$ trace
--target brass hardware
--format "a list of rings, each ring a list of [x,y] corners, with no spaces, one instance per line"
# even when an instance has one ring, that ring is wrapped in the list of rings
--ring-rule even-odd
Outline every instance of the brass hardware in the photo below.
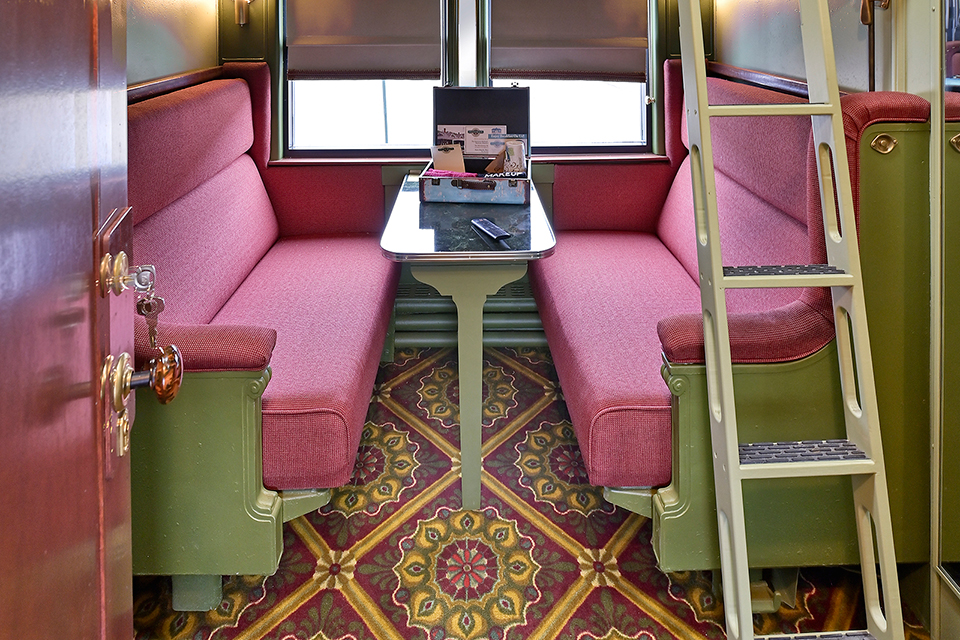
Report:
[[[176,345],[169,345],[162,350],[159,356],[149,359],[146,370],[138,372],[134,371],[129,353],[123,352],[116,360],[116,364],[110,375],[110,399],[114,408],[118,413],[125,410],[127,400],[132,389],[146,387],[152,389],[161,404],[167,404],[175,398],[182,382],[183,371],[182,358]]]
[[[889,134],[883,133],[876,136],[870,145],[875,151],[885,155],[890,153],[899,142]]]
[[[956,151],[960,152],[960,134],[957,134],[949,140],[950,144]]]
[[[118,456],[123,456],[129,451],[131,426],[127,402],[132,389],[140,387],[151,387],[161,404],[167,404],[175,398],[181,385],[183,372],[182,359],[177,346],[171,345],[162,350],[159,356],[151,359],[148,363],[148,369],[138,372],[134,371],[130,354],[125,351],[116,357],[109,355],[105,357],[101,372],[101,397],[109,408],[105,416],[104,430],[106,438],[111,441],[111,451],[116,451]],[[114,411],[116,415],[116,440],[115,449],[111,438]]]
[[[112,292],[117,295],[121,294],[132,284],[135,290],[139,292],[148,292],[153,290],[156,277],[156,271],[154,265],[138,265],[132,273],[130,269],[128,255],[123,251],[119,251],[115,258],[111,253],[106,253],[101,260],[100,269],[100,278],[99,282],[101,297],[106,297]]]
[[[121,226],[121,224],[127,215],[132,211],[132,206],[114,209],[97,233],[99,247],[99,254],[104,255],[109,253],[113,235]]]
[[[100,382],[101,398],[106,401],[109,401],[110,392],[109,391],[110,380],[114,362],[114,357],[108,354],[105,358],[102,366]],[[108,424],[104,426],[107,428]]]
[[[128,259],[125,252],[120,251],[116,257],[109,253],[105,254],[101,260],[100,269],[100,291],[102,297],[107,297],[111,291],[119,296],[127,287],[124,281],[129,269]]]
[[[129,441],[130,425],[124,398],[120,409],[116,415],[116,427],[114,427],[114,414],[116,409],[115,390],[115,383],[122,359],[129,358],[128,354],[124,353],[118,358],[108,354],[105,358],[101,371],[101,398],[104,403],[104,435],[107,443],[109,443],[111,453],[115,453],[120,457],[124,456],[129,449]],[[116,441],[113,440],[114,434],[114,428],[116,428]],[[116,361],[117,367],[113,366]]]
[[[130,440],[131,426],[128,411],[125,409],[117,415],[117,447],[118,455],[122,457],[130,451]]]
[[[177,395],[182,382],[183,372],[183,366],[181,354],[175,345],[169,345],[162,349],[160,355],[150,359],[147,364],[150,373],[149,380],[144,386],[149,386],[154,392],[160,404],[166,404],[172,401]],[[133,387],[140,386],[137,381],[133,380]],[[146,372],[138,372],[134,376],[140,375]]]
[[[124,411],[126,407],[126,403],[131,389],[130,383],[133,372],[133,368],[129,353],[123,352],[117,357],[115,366],[110,374],[109,383],[109,398],[115,411],[120,412]]]

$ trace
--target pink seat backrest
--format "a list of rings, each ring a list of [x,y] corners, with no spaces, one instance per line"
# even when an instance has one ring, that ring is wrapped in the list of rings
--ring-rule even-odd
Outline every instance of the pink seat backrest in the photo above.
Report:
[[[773,117],[728,117],[711,119],[711,131],[724,265],[805,264],[810,262],[811,248],[807,235],[808,207],[807,169],[811,130],[809,116],[777,116]],[[657,234],[695,281],[698,275],[689,157],[680,168],[658,222]],[[777,104],[803,102],[800,98],[769,90],[709,77],[708,91],[711,104]],[[727,297],[730,311],[756,311],[773,309],[795,300],[801,293],[796,290],[744,290]],[[685,111],[680,133],[684,146],[689,147]],[[681,73],[677,65],[668,69],[668,73]]]
[[[220,78],[128,106],[128,191],[134,223],[133,260],[140,264],[154,264],[157,269],[157,292],[166,299],[165,321],[179,323],[208,323],[277,239],[278,224],[255,162],[247,155],[253,141],[250,91],[245,80]]]

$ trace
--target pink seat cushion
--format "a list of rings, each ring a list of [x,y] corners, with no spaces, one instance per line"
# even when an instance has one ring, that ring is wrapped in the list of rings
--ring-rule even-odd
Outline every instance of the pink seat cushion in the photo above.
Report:
[[[945,115],[946,121],[951,122],[960,121],[960,93],[952,92],[953,91],[944,93],[945,111]]]
[[[216,325],[255,325],[276,328],[277,338],[271,361],[273,376],[263,396],[263,485],[275,489],[334,487],[349,483],[391,313],[399,273],[398,266],[382,256],[377,235],[350,236],[281,238],[262,259],[212,321]]]
[[[263,482],[271,489],[331,488],[350,481],[395,296],[400,267],[381,256],[378,234],[383,222],[383,193],[379,166],[267,166],[270,143],[270,75],[266,64],[229,63],[223,72],[238,77],[211,81],[139,103],[129,107],[130,201],[134,208],[133,261],[157,267],[156,292],[167,301],[160,319],[159,342],[180,345],[186,371],[261,370],[270,365],[273,375],[263,395]],[[139,317],[135,323],[137,360],[140,365],[151,356],[145,322]]]
[[[664,200],[677,169],[665,160],[635,164],[581,164],[577,165],[557,164],[554,169],[555,173],[553,192],[553,227],[556,231],[577,230],[593,230],[654,231]],[[643,189],[624,187],[642,183]]]
[[[573,424],[591,484],[606,486],[657,486],[669,483],[671,470],[671,395],[660,375],[661,355],[655,326],[661,317],[682,311],[699,311],[699,288],[656,235],[645,233],[590,231],[559,232],[556,252],[550,257],[530,264],[530,279]]]
[[[157,270],[156,291],[167,300],[161,321],[183,324],[209,323],[278,237],[277,221],[255,165],[251,158],[245,154],[185,195],[135,226],[132,258],[139,264],[154,264]]]
[[[223,79],[208,82],[130,105],[128,109],[128,183],[129,201],[134,208],[133,219],[136,224],[183,196],[217,174],[250,148],[254,138],[252,122],[250,92],[245,81],[237,79]]]

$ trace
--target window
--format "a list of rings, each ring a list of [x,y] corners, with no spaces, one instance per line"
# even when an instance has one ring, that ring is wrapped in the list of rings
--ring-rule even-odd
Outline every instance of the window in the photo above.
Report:
[[[590,151],[608,151],[614,148],[638,150],[646,145],[647,5],[643,0],[599,0],[592,2],[577,0],[529,0],[514,2],[491,0],[490,73],[494,85],[508,85],[514,82],[531,88],[531,135],[535,152]]]
[[[423,149],[430,145],[432,122],[432,87],[440,84],[438,80],[297,80],[289,83],[289,149],[294,150],[352,150]]]
[[[530,87],[531,128],[535,153],[590,152],[609,151],[615,149],[637,151],[646,145],[646,84],[639,83],[586,80],[534,80],[505,79],[493,81],[494,86],[509,86],[514,83]]]
[[[432,0],[286,0],[286,74],[288,82],[287,110],[288,114],[287,147],[294,152],[313,149],[345,151],[425,149],[430,144],[432,87],[439,84],[441,55],[438,1]]]
[[[456,59],[457,53],[442,50],[440,3],[433,0],[286,0],[288,148],[297,153],[320,151],[402,153],[426,149],[432,142],[432,87],[440,84],[441,59]],[[478,36],[489,44],[487,73],[493,86],[516,84],[531,87],[531,135],[534,153],[642,150],[646,144],[647,9],[644,0],[527,0],[523,3],[489,0],[489,33]]]

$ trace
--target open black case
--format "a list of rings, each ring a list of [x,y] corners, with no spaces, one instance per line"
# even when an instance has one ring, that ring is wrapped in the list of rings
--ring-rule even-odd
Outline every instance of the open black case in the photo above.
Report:
[[[465,137],[493,126],[505,127],[505,131],[492,133],[496,140],[519,139],[524,141],[524,177],[481,177],[473,178],[424,176],[433,166],[432,160],[419,178],[420,200],[426,202],[528,204],[530,197],[530,105],[528,87],[434,87],[434,145],[446,144],[450,138],[441,139],[441,131],[462,130]],[[481,154],[464,153],[465,172],[484,173],[487,166],[496,156],[497,149]]]

